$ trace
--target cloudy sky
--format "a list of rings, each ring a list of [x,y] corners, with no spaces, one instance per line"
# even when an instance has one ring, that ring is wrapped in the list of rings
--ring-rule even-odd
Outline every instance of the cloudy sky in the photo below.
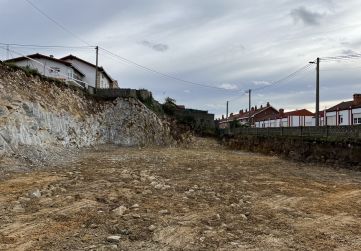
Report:
[[[314,110],[315,67],[313,66],[290,80],[269,86],[273,82],[279,80],[318,57],[335,56],[353,54],[361,52],[361,21],[360,17],[361,1],[357,0],[338,1],[334,0],[277,0],[273,1],[259,0],[151,0],[91,0],[63,1],[45,0],[29,0],[51,17],[76,35],[69,34],[39,13],[26,0],[0,0],[0,43],[8,43],[77,46],[85,46],[84,41],[92,45],[98,45],[116,54],[145,66],[181,79],[224,89],[202,87],[166,78],[139,68],[111,56],[104,51],[100,51],[100,64],[125,88],[145,88],[151,90],[156,98],[161,102],[168,96],[175,98],[178,104],[183,104],[192,108],[208,110],[218,116],[225,112],[226,101],[230,100],[230,110],[235,112],[248,107],[248,99],[243,90],[252,89],[260,89],[253,93],[252,104],[260,106],[268,101],[277,109],[282,107],[287,110],[306,108]],[[352,93],[361,92],[361,59],[352,60],[321,62],[321,108],[329,107],[339,101],[352,99]],[[48,55],[52,54],[59,57],[72,53],[93,62],[95,61],[95,49],[44,49],[11,47],[11,50],[24,54],[38,52]],[[0,59],[6,59],[7,52],[0,48]],[[10,56],[19,56],[12,52]]]

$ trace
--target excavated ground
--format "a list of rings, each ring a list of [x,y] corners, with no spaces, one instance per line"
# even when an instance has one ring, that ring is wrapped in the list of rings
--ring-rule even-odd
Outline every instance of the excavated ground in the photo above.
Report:
[[[361,174],[357,172],[290,162],[278,158],[224,149],[212,140],[198,140],[193,147],[184,148],[124,148],[112,146],[83,150],[75,157],[71,156],[61,164],[19,173],[7,173],[0,179],[0,250],[283,250],[361,250]]]

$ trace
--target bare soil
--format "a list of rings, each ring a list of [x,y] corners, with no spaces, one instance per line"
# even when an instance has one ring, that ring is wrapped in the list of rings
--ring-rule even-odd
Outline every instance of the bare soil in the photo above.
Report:
[[[15,173],[5,172],[0,181],[0,250],[361,250],[361,174],[354,171],[290,162],[274,157],[224,149],[214,141],[198,139],[191,147],[165,148],[125,148],[110,146],[84,150],[59,164],[26,172]],[[121,206],[127,207],[122,215],[112,211]]]

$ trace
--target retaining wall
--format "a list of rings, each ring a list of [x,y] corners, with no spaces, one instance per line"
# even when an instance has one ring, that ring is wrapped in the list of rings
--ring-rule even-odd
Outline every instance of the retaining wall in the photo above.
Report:
[[[361,170],[361,140],[335,140],[307,137],[277,136],[247,135],[239,135],[235,136],[224,136],[221,141],[232,149],[246,150],[254,152],[258,152],[268,154],[275,154],[280,155],[289,159],[305,162],[312,162],[330,164],[341,167]]]

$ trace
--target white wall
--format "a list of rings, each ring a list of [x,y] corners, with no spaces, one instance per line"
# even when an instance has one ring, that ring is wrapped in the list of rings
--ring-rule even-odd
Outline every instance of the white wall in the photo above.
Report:
[[[307,126],[313,126],[313,117],[311,116],[307,116],[305,117],[305,121],[304,125]],[[323,121],[323,118],[320,119]],[[322,126],[322,123],[321,124]]]
[[[349,122],[349,110],[342,110],[344,111],[339,111],[339,115],[338,113],[339,116],[338,125],[342,126],[343,125],[347,125],[351,124]]]
[[[312,116],[290,116],[290,117],[279,119],[269,120],[263,121],[259,121],[255,123],[255,126],[259,128],[268,127],[290,127],[309,126],[314,126],[314,120]]]
[[[336,124],[336,112],[327,112],[326,115],[326,122],[328,126],[335,126]]]
[[[26,59],[22,61],[15,62],[16,65],[23,67],[30,67],[31,69],[35,69],[41,74],[45,76],[54,78],[63,79],[65,80],[73,77],[74,71],[72,68],[60,63],[46,59],[41,58],[43,59],[37,59],[35,60],[39,62],[36,62],[29,59]],[[50,69],[48,68],[57,68],[58,72]]]
[[[90,86],[95,87],[96,83],[95,79],[96,77],[96,68],[87,64],[84,63],[76,59],[66,59],[65,61],[69,62],[84,74],[85,74],[85,76],[83,80],[85,82]],[[105,76],[102,72],[99,72],[100,79],[99,84],[100,82],[100,88],[110,88],[110,82]]]
[[[110,88],[111,84],[111,83],[108,78],[107,79],[103,73],[99,73],[100,78],[99,82],[100,86],[100,88]]]
[[[342,111],[334,112],[328,112],[326,113],[327,121],[327,125],[330,126],[334,126],[338,125],[343,126],[348,125],[352,125],[352,122],[350,117],[351,113],[349,110],[340,110]],[[354,111],[351,112],[354,113]]]
[[[357,125],[361,124],[361,108],[356,108],[358,109],[354,109],[352,110],[353,118],[353,124]]]

